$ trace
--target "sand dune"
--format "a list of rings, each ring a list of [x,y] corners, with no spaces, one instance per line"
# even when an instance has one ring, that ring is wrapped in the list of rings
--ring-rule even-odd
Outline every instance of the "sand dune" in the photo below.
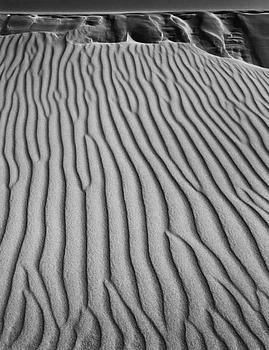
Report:
[[[48,33],[26,33],[0,37],[0,151],[0,349],[108,349],[183,349],[269,349],[269,188],[268,179],[269,157],[269,71],[237,60],[213,56],[188,43],[165,41],[156,44],[120,43],[87,43],[71,34],[64,36]]]

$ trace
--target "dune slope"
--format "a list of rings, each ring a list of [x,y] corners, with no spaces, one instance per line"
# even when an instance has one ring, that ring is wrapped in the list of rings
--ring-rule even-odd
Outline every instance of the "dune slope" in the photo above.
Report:
[[[219,58],[206,53],[192,45],[166,41],[155,44],[122,43],[108,44],[89,43],[50,33],[26,33],[0,37],[0,192],[0,349],[153,349],[269,349],[269,176],[269,71],[227,58]]]

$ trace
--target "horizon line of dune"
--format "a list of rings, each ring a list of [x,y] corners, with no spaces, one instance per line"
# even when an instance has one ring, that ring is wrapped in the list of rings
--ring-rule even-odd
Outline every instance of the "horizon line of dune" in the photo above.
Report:
[[[52,32],[59,36],[66,35],[73,40],[80,38],[81,42],[94,42],[107,43],[122,42],[159,43],[163,41],[182,42],[190,43],[214,55],[236,59],[264,67],[269,69],[269,57],[268,53],[269,45],[269,12],[260,12],[256,13],[240,11],[209,12],[203,11],[189,13],[171,13],[167,12],[157,13],[126,13],[79,15],[50,15],[0,14],[0,35],[6,35],[30,32]]]

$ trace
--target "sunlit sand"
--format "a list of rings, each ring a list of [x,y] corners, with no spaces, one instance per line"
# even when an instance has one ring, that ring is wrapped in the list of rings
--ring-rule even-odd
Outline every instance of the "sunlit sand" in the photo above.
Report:
[[[161,17],[151,17],[151,28],[145,18],[146,35],[136,25],[140,21],[120,27],[120,20],[113,41],[106,39],[113,34],[82,20],[79,25],[61,30],[52,21],[51,28],[19,29],[15,24],[3,27],[0,39],[0,320],[0,350],[49,349],[106,350],[161,349],[269,349],[269,71],[266,62],[254,57],[251,44],[247,47],[245,34],[241,36],[237,46],[229,46],[229,25],[214,14],[204,14],[201,30],[204,36],[196,34],[190,21],[172,17],[179,34],[168,33]],[[104,19],[92,18],[98,26],[106,26]]]

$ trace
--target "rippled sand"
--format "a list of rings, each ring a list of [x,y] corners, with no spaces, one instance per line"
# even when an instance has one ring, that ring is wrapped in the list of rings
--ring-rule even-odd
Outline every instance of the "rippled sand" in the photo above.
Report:
[[[269,70],[233,59],[213,56],[191,44],[167,41],[151,44],[130,42],[120,43],[97,43],[75,40],[73,35],[62,36],[51,33],[26,33],[0,36],[0,349],[75,349],[79,350],[106,349],[172,349],[269,349]]]

